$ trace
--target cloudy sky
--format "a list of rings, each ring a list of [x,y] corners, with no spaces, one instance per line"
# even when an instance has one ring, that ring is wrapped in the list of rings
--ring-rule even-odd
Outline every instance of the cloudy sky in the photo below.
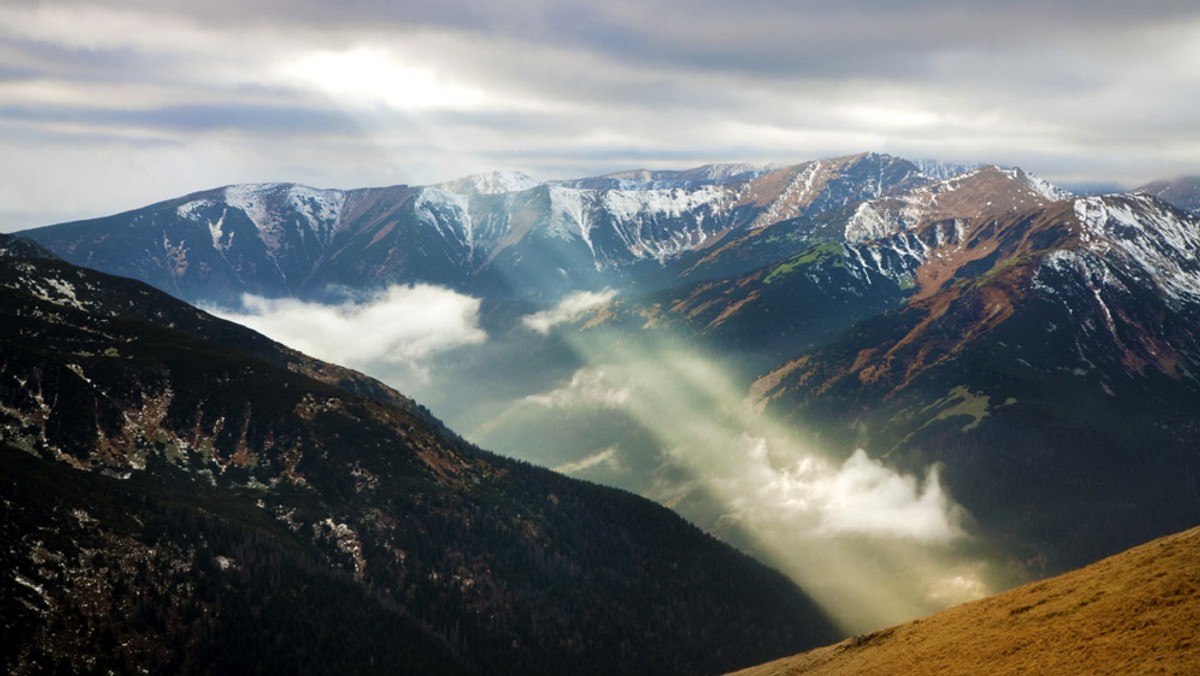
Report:
[[[1131,185],[1159,177],[1200,171],[1200,8],[1194,1],[1022,0],[999,2],[740,0],[396,0],[252,0],[6,0],[0,8],[0,232],[111,213],[204,188],[238,182],[295,181],[322,187],[433,183],[483,169],[519,169],[539,178],[566,178],[634,167],[679,168],[717,161],[787,163],[872,150],[916,158],[1017,164],[1057,181],[1112,181]]]

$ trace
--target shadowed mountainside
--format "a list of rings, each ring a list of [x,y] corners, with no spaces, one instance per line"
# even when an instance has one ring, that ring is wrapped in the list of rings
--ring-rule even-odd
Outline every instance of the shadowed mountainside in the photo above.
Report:
[[[0,261],[0,493],[3,500],[0,599],[6,641],[0,659],[8,673],[79,671],[222,673],[249,669],[335,673],[563,673],[711,673],[826,641],[839,635],[822,612],[785,577],[712,538],[664,508],[629,493],[589,484],[479,450],[452,434],[419,405],[365,376],[306,357],[242,327],[213,317],[135,281],[107,276],[54,260],[4,257]]]

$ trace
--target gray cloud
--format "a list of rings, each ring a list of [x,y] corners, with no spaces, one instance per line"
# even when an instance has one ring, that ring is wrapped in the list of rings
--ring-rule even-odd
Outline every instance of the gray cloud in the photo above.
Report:
[[[64,216],[93,216],[206,187],[244,180],[287,180],[343,187],[397,183],[432,183],[481,169],[512,168],[550,179],[639,166],[673,167],[708,161],[788,162],[872,150],[939,159],[1021,164],[1051,179],[1137,181],[1200,170],[1200,131],[1192,113],[1200,103],[1200,9],[1191,2],[1021,2],[1005,3],[776,2],[527,0],[510,2],[236,2],[221,0],[184,6],[137,0],[87,2],[22,0],[0,7],[0,152],[14,169],[0,167],[0,178],[20,200],[0,198],[0,211],[49,222]],[[138,152],[147,141],[186,149],[195,160],[187,172],[164,171],[156,154],[115,163],[86,159]],[[53,159],[54,172],[30,171],[29,138],[49,132],[71,137],[70,147],[51,144],[36,151]],[[70,213],[46,183],[81,186]],[[104,190],[88,184],[100,171],[112,176]],[[0,230],[32,224],[1,222]]]

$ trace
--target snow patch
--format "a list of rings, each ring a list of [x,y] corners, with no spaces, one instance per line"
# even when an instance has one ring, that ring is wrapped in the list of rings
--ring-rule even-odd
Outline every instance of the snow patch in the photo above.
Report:
[[[474,233],[469,199],[464,195],[446,191],[436,188],[427,188],[420,191],[414,202],[414,209],[420,222],[432,226],[443,239],[456,241],[466,246],[472,252],[474,248]]]
[[[1026,185],[1030,187],[1033,191],[1048,201],[1055,202],[1067,200],[1074,198],[1073,194],[1031,173],[1022,171]]]
[[[883,215],[870,202],[862,202],[847,222],[844,232],[844,239],[849,242],[857,242],[878,239],[894,234],[898,231],[897,225]]]
[[[596,257],[596,251],[591,236],[591,221],[584,203],[584,191],[566,188],[551,186],[549,192],[553,212],[552,223],[573,224],[582,239],[588,247],[597,268],[601,267]]]
[[[1161,203],[1145,195],[1113,195],[1075,199],[1074,213],[1080,225],[1080,238],[1086,249],[1100,256],[1112,259],[1137,278],[1146,280],[1159,289],[1169,303],[1200,302],[1200,219],[1165,208]]]
[[[202,209],[210,207],[214,205],[213,201],[205,199],[194,200],[181,205],[176,208],[176,214],[181,218],[194,221],[198,220],[196,212]]]
[[[293,221],[292,216],[298,214],[302,223],[313,233],[317,235],[320,242],[325,243],[340,224],[340,215],[346,199],[346,193],[338,190],[322,190],[294,184],[269,183],[236,185],[225,188],[224,197],[225,203],[231,207],[242,210],[259,231],[260,237],[272,253],[277,252],[287,236],[286,225]]]
[[[76,291],[73,285],[65,280],[56,278],[45,278],[40,280],[34,280],[30,285],[29,289],[32,294],[40,299],[57,305],[70,307],[86,311],[85,307],[76,296]]]

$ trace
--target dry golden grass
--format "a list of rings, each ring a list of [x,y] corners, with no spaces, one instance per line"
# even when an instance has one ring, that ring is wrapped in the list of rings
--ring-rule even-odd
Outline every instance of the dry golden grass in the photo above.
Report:
[[[1200,674],[1200,527],[1154,541],[1073,572],[950,609],[915,621],[739,672],[740,676],[766,676],[800,674]]]

